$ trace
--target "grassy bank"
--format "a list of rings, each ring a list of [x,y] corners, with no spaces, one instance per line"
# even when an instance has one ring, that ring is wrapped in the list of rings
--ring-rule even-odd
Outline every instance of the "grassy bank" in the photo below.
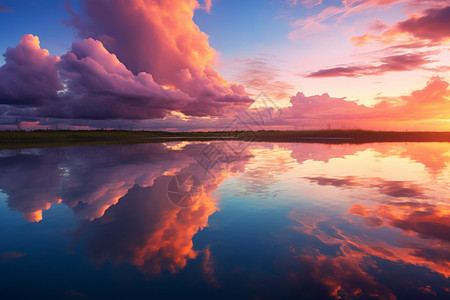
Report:
[[[450,142],[450,132],[407,132],[385,131],[346,130],[314,130],[310,131],[269,131],[257,132],[257,140],[280,142],[307,142],[340,143],[357,143],[380,142]]]
[[[344,143],[394,142],[450,142],[450,132],[405,132],[383,131],[345,130],[321,130],[299,131],[255,131],[223,132],[219,131],[209,132],[181,132],[147,131],[103,130],[82,131],[62,130],[39,130],[35,131],[0,131],[0,148],[12,148],[38,146],[67,146],[85,144],[137,143],[146,142],[155,142],[181,140],[203,140],[226,139],[277,142]]]

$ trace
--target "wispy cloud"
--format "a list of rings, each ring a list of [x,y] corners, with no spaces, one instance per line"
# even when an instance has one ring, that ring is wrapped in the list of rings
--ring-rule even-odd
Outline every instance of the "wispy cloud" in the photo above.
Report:
[[[0,4],[0,12],[12,12],[12,9],[3,5]]]
[[[327,69],[322,69],[311,73],[306,77],[317,77],[321,78],[326,77],[355,77],[376,75],[380,75],[389,72],[410,71],[421,67],[434,61],[429,58],[427,53],[417,53],[415,54],[409,53],[405,54],[388,56],[381,59],[381,64],[373,65],[354,65],[335,67]]]
[[[379,9],[400,2],[405,2],[405,0],[369,0],[365,1],[353,0],[342,0],[341,5],[335,6],[328,6],[316,14],[306,18],[299,19],[291,23],[291,24],[295,29],[288,35],[290,39],[298,39],[327,29],[333,27],[333,28],[344,19],[360,13],[367,13],[375,9]],[[320,4],[319,1],[308,1],[304,1],[307,5]],[[328,24],[334,25],[332,27]]]
[[[263,91],[268,94],[277,99],[285,99],[291,97],[294,86],[288,82],[280,79],[282,70],[275,66],[274,63],[277,59],[271,55],[261,54],[255,58],[238,58],[233,60],[235,67],[239,72],[236,78],[237,82],[243,84],[247,89],[261,92]]]

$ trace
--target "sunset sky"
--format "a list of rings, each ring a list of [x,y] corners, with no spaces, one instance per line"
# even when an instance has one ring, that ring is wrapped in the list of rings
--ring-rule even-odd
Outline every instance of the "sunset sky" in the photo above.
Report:
[[[271,115],[262,124],[245,124],[260,129],[320,129],[423,130],[450,131],[450,0],[252,0],[248,1],[228,0],[32,0],[28,1],[0,0],[0,51],[4,54],[0,59],[0,129],[22,129],[72,128],[77,129],[109,128],[163,130],[221,130],[246,112],[254,114],[266,110],[264,116]]]

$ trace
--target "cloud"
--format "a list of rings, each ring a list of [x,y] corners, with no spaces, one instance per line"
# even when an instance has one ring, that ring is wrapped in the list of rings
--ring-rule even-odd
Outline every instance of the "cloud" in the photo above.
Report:
[[[0,12],[12,12],[12,9],[3,5],[0,5]]]
[[[360,288],[362,293],[370,291],[369,286],[383,286],[367,273],[368,267],[378,273],[384,271],[378,267],[378,261],[385,260],[402,265],[407,264],[425,267],[430,270],[446,277],[450,276],[448,267],[449,263],[448,236],[449,227],[445,204],[436,205],[417,200],[408,200],[404,202],[391,202],[387,201],[370,206],[363,204],[353,204],[349,209],[347,214],[337,218],[326,213],[301,212],[293,211],[289,213],[290,217],[300,225],[292,227],[303,234],[314,236],[324,245],[317,248],[311,256],[307,255],[314,263],[315,268],[321,269],[322,263],[353,266],[354,270],[364,273],[363,278],[372,278],[372,284],[364,288],[363,284],[353,282],[347,279],[344,272],[339,276],[335,275],[333,280],[320,280],[325,276],[325,269],[317,276],[316,281],[331,284],[329,291],[331,295],[338,290],[342,293],[351,292]],[[381,238],[376,233],[379,228],[384,231],[388,230],[394,234],[387,239],[385,234]],[[376,199],[376,193],[371,195],[368,189],[367,199]],[[330,247],[339,251],[328,252]],[[337,254],[320,254],[327,252]]]
[[[294,89],[293,85],[280,79],[281,70],[273,65],[275,57],[267,55],[261,54],[256,58],[237,58],[233,60],[234,68],[238,73],[236,77],[237,81],[243,84],[247,90],[258,91],[264,91],[278,100],[287,98],[291,96]]]
[[[363,205],[353,205],[349,210],[349,214],[361,216],[366,219],[371,219],[376,218],[380,220],[385,220],[378,226],[389,226],[403,230],[405,234],[409,234],[415,236],[425,239],[437,239],[444,243],[450,243],[449,233],[450,231],[450,224],[448,221],[448,215],[445,210],[445,206],[441,208],[436,205],[410,201],[412,202],[388,202],[377,205],[374,207],[367,207]],[[416,254],[420,253],[425,254],[429,254],[436,250],[437,255],[439,249],[431,249],[429,252],[422,249],[417,249],[412,253]],[[427,260],[437,263],[442,263],[443,261],[439,259],[440,255],[435,257],[427,255]],[[446,260],[445,264],[450,264]],[[447,255],[450,254],[447,250]]]
[[[369,297],[375,297],[379,299],[396,299],[393,293],[384,285],[371,276],[357,264],[350,260],[344,257],[329,257],[325,255],[312,256],[308,255],[304,255],[296,257],[300,265],[300,269],[306,269],[310,271],[310,275],[313,282],[323,285],[329,294],[330,298],[339,299],[356,299],[360,297],[364,298]],[[295,277],[299,274],[292,274],[291,276]]]
[[[322,0],[302,0],[302,5],[303,5],[308,8],[311,8],[318,5],[322,4]],[[297,2],[296,0],[295,2]]]
[[[83,119],[88,120],[144,120],[168,117],[173,111],[189,116],[217,116],[232,115],[251,105],[253,100],[249,98],[243,87],[226,81],[213,68],[217,54],[209,44],[207,35],[201,31],[192,19],[195,10],[202,7],[195,0],[173,1],[138,0],[128,1],[117,0],[114,5],[104,1],[94,0],[83,2],[84,11],[82,15],[75,14],[68,5],[73,18],[69,23],[78,28],[84,40],[73,42],[71,51],[61,57],[49,55],[48,51],[40,48],[38,36],[25,35],[15,48],[8,48],[5,54],[5,64],[0,69],[0,104],[4,104],[2,115],[11,122],[16,118],[32,122],[49,118],[65,120]],[[212,1],[205,1],[205,8],[210,9]]]
[[[308,128],[326,128],[328,123],[334,128],[351,128],[368,129],[384,127],[393,130],[403,130],[407,128],[411,130],[443,130],[444,126],[448,126],[447,121],[450,110],[450,97],[449,83],[439,77],[432,77],[423,89],[414,91],[410,95],[388,98],[379,98],[380,102],[373,106],[362,105],[355,101],[332,97],[327,94],[309,96],[299,93],[290,100],[292,106],[281,109],[282,117],[267,123],[268,126],[274,125],[291,127],[296,126],[304,126]]]
[[[24,35],[19,43],[16,47],[7,49],[5,55],[5,64],[0,67],[0,104],[23,105],[34,107],[42,106],[58,100],[57,91],[63,88],[60,82],[56,65],[61,59],[56,56],[50,56],[48,51],[40,48],[39,38],[31,35]]]
[[[9,207],[13,210],[20,211],[24,217],[29,222],[38,222],[42,220],[42,212],[49,209],[52,204],[56,204],[62,202],[58,195],[61,178],[60,171],[52,163],[53,158],[50,156],[40,155],[31,151],[24,151],[22,155],[5,156],[0,158],[0,162],[2,166],[2,172],[0,175],[0,188],[7,196],[7,202]],[[23,188],[25,184],[28,188]]]
[[[193,249],[192,237],[200,230],[208,225],[208,217],[217,210],[214,200],[210,198],[213,193],[209,191],[192,206],[185,209],[173,207],[167,199],[167,186],[170,176],[161,176],[154,181],[154,185],[146,188],[135,186],[115,205],[110,207],[100,219],[84,223],[76,234],[82,236],[83,240],[87,240],[87,251],[89,256],[99,263],[108,258],[118,262],[125,259],[145,273],[160,273],[163,269],[174,273],[185,267],[188,260],[196,258],[198,252]]]
[[[297,39],[323,31],[330,29],[336,30],[337,25],[344,19],[352,16],[356,14],[366,13],[370,11],[401,2],[405,2],[405,0],[368,0],[364,1],[354,0],[342,0],[341,5],[332,6],[328,6],[316,14],[309,17],[296,20],[290,24],[296,29],[289,33],[289,39]],[[306,6],[315,4],[321,1],[305,0]]]
[[[142,72],[151,74],[155,82],[161,85],[173,87],[200,101],[189,111],[192,113],[203,107],[207,108],[203,115],[218,115],[229,106],[248,106],[250,102],[241,88],[224,80],[213,68],[216,59],[217,53],[209,44],[207,35],[200,30],[193,20],[194,10],[200,7],[199,2],[192,0],[175,1],[136,0],[126,1],[120,0],[114,1],[114,5],[104,1],[96,0],[92,1],[83,1],[83,14],[80,18],[73,13],[74,18],[72,24],[78,28],[82,37],[95,39],[101,41],[107,50],[116,55],[123,64],[136,75]]]
[[[330,77],[356,77],[377,75],[381,75],[388,72],[408,71],[416,69],[434,61],[429,59],[425,53],[407,53],[409,54],[392,55],[381,59],[381,64],[377,65],[357,65],[324,69],[310,73],[307,77],[315,77],[319,78]]]
[[[6,253],[2,253],[0,256],[1,257],[5,259],[14,259],[19,258],[25,256],[26,256],[26,254],[18,252],[8,252]]]
[[[376,19],[370,24],[369,29],[369,30],[374,31],[381,31],[386,29],[389,28],[389,25],[385,23],[381,20],[380,19]]]
[[[387,195],[393,197],[400,198],[404,197],[409,198],[414,198],[423,197],[424,192],[424,188],[418,185],[409,182],[401,181],[393,181],[383,180],[380,178],[363,178],[359,177],[357,178],[352,176],[341,178],[332,178],[320,176],[318,177],[305,177],[312,182],[322,186],[349,187],[356,187],[377,188],[381,194]]]
[[[123,149],[118,147],[117,151],[109,151],[106,147],[92,153],[89,148],[73,150],[57,149],[25,150],[20,156],[13,152],[4,154],[0,159],[3,171],[0,175],[0,188],[7,196],[8,205],[11,209],[21,212],[26,220],[31,222],[43,220],[43,211],[50,209],[51,205],[61,203],[66,205],[72,209],[75,215],[91,220],[101,217],[109,206],[113,205],[136,184],[144,187],[152,184],[154,179],[167,170],[184,167],[189,161],[187,153],[200,151],[198,147],[187,147],[182,151],[168,151],[163,144],[145,144]],[[24,181],[28,188],[23,190]],[[12,178],[22,178],[19,181]]]
[[[91,39],[87,39],[81,42],[73,42],[72,51],[63,56],[59,65],[61,77],[67,91],[60,92],[60,97],[64,103],[62,115],[55,114],[56,117],[63,117],[93,119],[112,119],[116,118],[133,119],[141,119],[162,118],[171,110],[182,110],[194,101],[191,97],[177,90],[165,89],[153,81],[152,75],[143,72],[135,75],[130,71],[118,60],[116,56],[108,52],[103,46],[101,42]]]
[[[51,205],[61,203],[71,208],[75,215],[87,220],[94,220],[102,217],[107,209],[118,202],[135,185],[145,188],[153,185],[156,178],[165,175],[175,174],[183,171],[194,174],[200,179],[204,178],[205,171],[193,158],[204,151],[208,144],[186,144],[171,148],[161,143],[135,145],[128,147],[117,146],[116,151],[112,151],[107,147],[100,147],[96,152],[88,148],[82,149],[52,149],[26,150],[20,155],[13,151],[6,151],[0,159],[3,171],[0,175],[0,188],[7,196],[8,206],[13,210],[20,211],[28,222],[37,222],[43,219],[43,211],[50,209]],[[231,149],[225,148],[229,163],[221,167],[217,175],[217,180],[231,172],[241,172],[247,160],[251,157],[244,152],[239,156],[233,153]],[[201,182],[209,189],[217,189],[216,183],[207,178]],[[25,189],[21,188],[25,181],[29,188]],[[11,179],[21,177],[21,181]]]
[[[370,108],[358,104],[354,101],[348,101],[343,98],[337,98],[331,97],[327,94],[319,95],[307,96],[300,92],[293,96],[290,101],[292,106],[281,109],[282,118],[273,121],[270,125],[283,125],[291,127],[294,126],[300,126],[308,128],[325,128],[330,121],[335,125],[335,121],[350,122],[356,118],[360,119],[362,115],[367,114],[370,110]]]
[[[203,8],[208,12],[210,12],[212,7],[212,0],[205,0],[204,3],[204,4]]]
[[[372,41],[379,42],[385,44],[401,43],[406,45],[411,44],[415,44],[424,41],[429,43],[428,45],[422,44],[426,46],[432,46],[436,43],[450,39],[450,6],[443,6],[425,10],[421,15],[414,15],[403,21],[395,23],[392,27],[388,29],[379,35],[364,34],[364,35],[351,38],[355,45],[359,46],[363,46]]]
[[[367,0],[363,1],[357,0],[343,0],[341,1],[336,1],[335,5],[326,7],[319,11],[319,12],[305,18],[298,19],[291,23],[291,25],[295,29],[288,34],[289,38],[294,39],[298,39],[319,33],[318,32],[330,30],[336,31],[342,23],[343,20],[356,15],[367,14],[371,13],[375,11],[384,10],[388,7],[397,4],[404,4],[405,7],[412,10],[422,9],[437,10],[449,5],[447,0],[426,1],[422,0]],[[305,0],[306,5],[308,8],[321,1],[311,0]],[[375,28],[381,29],[381,26],[376,26]],[[442,31],[446,29],[440,28],[439,31]],[[296,3],[299,1],[295,1],[291,3]]]
[[[433,41],[440,41],[444,39],[450,38],[450,5],[441,9],[432,9],[426,10],[424,15],[420,17],[412,17],[405,21],[397,23],[397,27],[401,32],[406,32],[418,38],[425,39]]]
[[[191,96],[176,88],[161,86],[154,81],[152,75],[144,72],[135,75],[122,64],[115,55],[107,51],[101,42],[89,38],[79,42],[74,42],[71,51],[61,57],[50,56],[48,51],[39,47],[39,39],[31,35],[25,35],[17,47],[8,49],[6,55],[6,64],[0,68],[0,100],[0,104],[10,105],[5,115],[25,117],[48,117],[64,119],[84,119],[97,120],[120,119],[140,120],[165,117],[172,111],[178,111],[190,116],[200,116],[221,115],[238,110],[251,104],[252,100],[248,98],[242,88],[234,85],[230,86],[240,95],[217,92],[209,83],[198,81],[197,86],[200,90],[203,83],[206,90],[196,96]]]

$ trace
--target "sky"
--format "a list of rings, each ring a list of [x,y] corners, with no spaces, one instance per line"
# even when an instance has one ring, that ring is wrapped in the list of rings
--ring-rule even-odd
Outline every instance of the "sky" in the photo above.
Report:
[[[0,0],[0,82],[0,129],[83,129],[106,128],[184,131],[199,130],[222,130],[230,127],[244,129],[319,129],[420,130],[450,131],[450,0],[261,0],[257,1],[219,0],[45,0]]]

